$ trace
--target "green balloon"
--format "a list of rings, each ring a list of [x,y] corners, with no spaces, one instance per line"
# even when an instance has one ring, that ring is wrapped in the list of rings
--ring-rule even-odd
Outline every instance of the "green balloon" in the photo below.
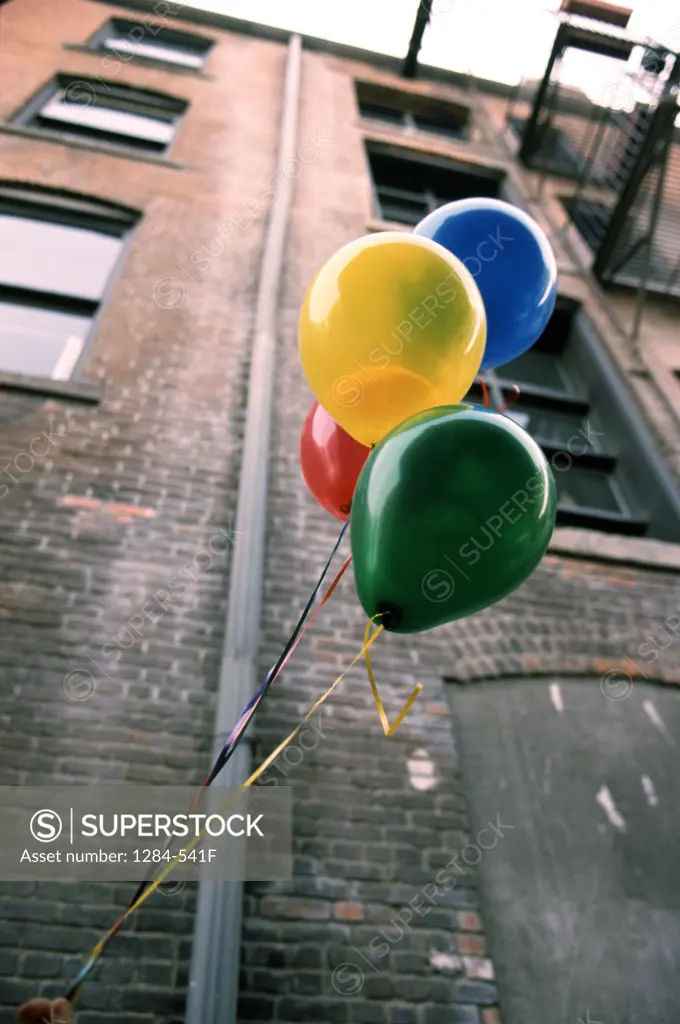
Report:
[[[476,612],[504,598],[529,577],[544,555],[556,522],[556,490],[552,473],[539,446],[523,429],[505,415],[468,404],[435,408],[411,417],[387,435],[372,451],[360,475],[352,505],[350,531],[355,581],[362,607],[370,618],[382,612],[385,628],[398,633],[420,632]]]

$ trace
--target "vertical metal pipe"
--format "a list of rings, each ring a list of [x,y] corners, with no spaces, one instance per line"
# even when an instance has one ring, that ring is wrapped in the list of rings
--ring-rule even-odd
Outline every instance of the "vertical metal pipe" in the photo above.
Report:
[[[278,179],[269,222],[259,280],[248,394],[245,432],[237,508],[236,533],[229,587],[228,612],[220,673],[213,753],[217,753],[255,689],[262,598],[268,482],[279,293],[286,236],[293,190]],[[233,882],[201,882],[199,889],[185,1024],[236,1024],[237,1012],[243,884]],[[300,35],[292,35],[289,45],[277,167],[281,168],[296,156],[300,94],[302,41]],[[214,784],[236,789],[250,772],[250,751],[244,742]]]
[[[431,14],[432,0],[419,0],[417,12],[406,58],[403,65],[402,73],[405,78],[415,78],[417,74],[418,58],[425,30],[430,21]]]

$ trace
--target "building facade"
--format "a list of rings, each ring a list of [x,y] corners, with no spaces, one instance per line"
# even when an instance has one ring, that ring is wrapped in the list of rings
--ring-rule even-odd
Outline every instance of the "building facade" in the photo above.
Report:
[[[555,249],[560,276],[558,308],[535,354],[486,382],[495,405],[521,390],[512,412],[540,441],[553,466],[560,496],[559,528],[539,569],[516,594],[481,614],[416,637],[384,636],[373,650],[376,675],[390,716],[420,680],[425,688],[396,736],[384,737],[363,669],[357,666],[289,750],[268,769],[262,784],[293,787],[295,863],[292,882],[248,884],[243,891],[237,1015],[225,990],[223,1019],[351,1024],[534,1024],[541,1020],[673,1020],[680,914],[671,882],[678,835],[672,812],[680,666],[680,317],[675,307],[650,301],[637,355],[625,334],[631,299],[602,292],[563,201],[573,184],[523,169],[507,121],[504,88],[426,69],[405,81],[398,62],[305,38],[298,92],[283,87],[294,54],[286,34],[170,3],[13,0],[0,8],[0,238],[0,781],[1,785],[200,784],[210,763],[222,679],[232,564],[248,530],[235,525],[248,435],[252,353],[275,203],[290,201],[277,293],[275,364],[257,663],[261,678],[278,656],[339,533],[307,492],[299,468],[299,432],[311,399],[299,365],[296,332],[298,310],[313,272],[343,244],[370,231],[410,227],[438,203],[469,195],[494,195],[514,201],[542,223]],[[0,887],[0,1022],[11,1021],[17,1005],[36,994],[60,995],[132,895],[126,885],[43,883]],[[183,1020],[201,925],[194,887],[169,884],[152,897],[111,945],[79,1002],[82,1024],[177,1024]],[[349,573],[301,643],[252,726],[254,764],[273,750],[361,648],[363,618]],[[279,140],[284,116],[295,121],[295,157],[280,164]],[[635,996],[653,986],[655,1007]],[[224,970],[236,951],[223,944]]]

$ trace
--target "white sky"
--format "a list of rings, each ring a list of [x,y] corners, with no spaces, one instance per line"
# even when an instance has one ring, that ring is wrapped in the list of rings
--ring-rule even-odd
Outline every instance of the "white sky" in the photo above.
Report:
[[[554,38],[556,22],[549,12],[559,6],[559,0],[433,0],[433,17],[425,35],[420,55],[421,63],[472,73],[477,76],[516,85],[523,76],[538,78],[543,71]],[[396,56],[405,56],[413,27],[419,0],[186,0],[190,5],[225,14],[304,33]],[[680,0],[630,0],[624,5],[633,8],[629,29],[637,36],[651,35],[671,48],[680,49]],[[588,83],[587,90],[593,99],[621,75],[622,64],[589,54],[573,52],[564,60],[560,79],[566,83]]]

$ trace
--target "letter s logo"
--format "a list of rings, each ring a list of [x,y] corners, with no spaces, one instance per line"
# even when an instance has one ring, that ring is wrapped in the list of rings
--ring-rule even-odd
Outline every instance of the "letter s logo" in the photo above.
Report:
[[[42,842],[51,842],[58,838],[61,833],[63,825],[60,817],[55,811],[47,809],[43,809],[35,812],[30,821],[30,829],[31,833],[36,840]]]

